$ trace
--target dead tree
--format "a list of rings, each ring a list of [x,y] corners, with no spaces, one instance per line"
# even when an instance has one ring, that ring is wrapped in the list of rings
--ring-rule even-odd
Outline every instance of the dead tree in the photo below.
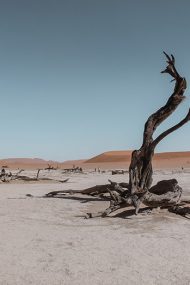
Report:
[[[175,82],[174,92],[170,97],[165,105],[156,112],[151,115],[148,119],[146,123],[144,128],[143,141],[142,145],[140,149],[133,152],[131,162],[129,169],[129,178],[130,190],[131,194],[136,193],[140,191],[149,189],[152,183],[152,156],[153,158],[155,148],[162,139],[182,126],[189,121],[190,117],[190,110],[183,120],[174,126],[167,130],[161,134],[155,139],[153,139],[153,135],[158,126],[173,113],[183,100],[184,100],[185,96],[183,95],[186,88],[186,82],[185,78],[181,77],[177,71],[175,67],[175,60],[173,55],[170,57],[165,53],[168,65],[165,70],[160,73],[169,73]]]
[[[53,166],[49,164],[48,163],[48,167],[47,167],[43,170],[50,170],[48,171],[53,170],[57,170],[58,169],[58,165],[56,168]]]
[[[152,160],[155,149],[159,142],[167,136],[182,126],[190,120],[190,109],[184,119],[177,124],[163,132],[157,137],[153,139],[153,135],[159,125],[171,115],[185,98],[184,93],[186,86],[186,80],[178,72],[175,66],[175,59],[173,55],[169,56],[164,52],[168,64],[165,70],[160,73],[169,73],[175,82],[174,91],[164,106],[150,116],[145,124],[143,136],[143,143],[139,150],[133,151],[129,168],[129,184],[128,191],[124,195],[120,193],[115,188],[115,197],[111,199],[111,203],[110,207],[112,211],[125,204],[132,204],[136,209],[136,215],[138,212],[141,201],[148,206],[165,206],[174,205],[180,202],[182,191],[181,187],[179,187],[176,180],[170,180],[159,183],[151,189],[153,172],[152,165]]]
[[[175,179],[161,181],[151,188],[153,171],[152,164],[152,160],[156,146],[167,136],[185,124],[190,120],[190,109],[186,116],[180,122],[162,133],[153,139],[153,135],[159,125],[171,115],[182,102],[185,98],[184,93],[186,89],[186,80],[178,72],[175,66],[175,59],[173,55],[170,56],[164,52],[167,59],[167,66],[165,70],[160,73],[166,73],[170,75],[175,83],[173,94],[171,95],[165,105],[149,117],[144,126],[143,141],[140,149],[133,151],[129,168],[129,183],[121,183],[119,184],[111,182],[110,186],[108,185],[102,185],[83,190],[80,191],[81,194],[85,194],[98,195],[106,192],[110,194],[110,207],[103,212],[97,215],[106,216],[117,209],[128,206],[134,206],[137,214],[141,203],[143,203],[151,207],[173,207],[173,212],[178,214],[184,212],[175,205],[180,205],[182,192],[182,188],[178,184],[177,180]],[[46,194],[50,197],[55,195],[53,192]],[[89,218],[93,216],[92,214],[88,214]],[[67,191],[60,191],[63,193]]]
[[[169,180],[158,184],[151,189],[153,172],[152,161],[155,149],[159,142],[167,136],[182,126],[190,120],[190,109],[184,119],[177,124],[163,132],[157,137],[153,139],[153,135],[159,125],[171,115],[185,98],[184,94],[186,87],[186,80],[178,72],[175,66],[175,59],[173,55],[169,56],[164,52],[168,64],[165,70],[160,73],[169,73],[175,82],[174,91],[164,106],[150,116],[144,126],[143,142],[139,150],[133,151],[129,168],[129,183],[128,192],[124,191],[120,193],[115,189],[114,197],[111,196],[111,203],[108,212],[113,211],[124,204],[132,204],[136,209],[136,215],[138,212],[141,201],[148,206],[165,206],[174,205],[180,202],[182,191],[181,187],[178,186],[177,181]],[[164,193],[160,194],[163,192],[163,187],[165,188]]]

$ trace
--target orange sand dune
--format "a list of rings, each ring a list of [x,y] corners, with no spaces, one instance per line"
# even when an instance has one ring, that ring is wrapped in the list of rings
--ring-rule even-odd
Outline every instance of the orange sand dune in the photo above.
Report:
[[[128,150],[130,151],[111,151],[103,153],[90,159],[85,161],[85,163],[104,163],[125,162],[130,160],[132,151]]]
[[[12,169],[36,169],[40,168],[43,169],[48,167],[49,165],[54,167],[63,169],[66,168],[71,168],[74,166],[78,166],[82,167],[82,164],[86,161],[84,160],[74,160],[62,162],[60,162],[49,160],[45,160],[37,158],[7,158],[9,159],[4,159],[0,160],[0,167],[6,167]]]
[[[60,164],[64,165],[68,165],[77,166],[80,164],[80,165],[86,161],[85,159],[81,159],[79,160],[71,160],[65,161]]]
[[[88,165],[88,164],[95,167],[100,167],[105,168],[106,166],[109,167],[116,168],[123,167],[127,168],[130,164],[131,156],[132,151],[110,151],[101,154],[92,158],[88,160],[86,160],[84,164]],[[190,151],[185,151],[187,152],[173,152],[157,153],[154,155],[153,162],[153,166],[157,168],[167,168],[186,167],[190,167]]]
[[[0,167],[6,166],[6,167],[14,169],[20,168],[29,169],[44,168],[48,167],[48,165],[54,166],[55,167],[59,166],[60,163],[59,163],[55,161],[50,161],[52,160],[47,161],[42,159],[34,158],[7,158],[9,159],[4,159],[0,160]]]
[[[127,169],[130,163],[132,150],[126,151],[113,151],[105,152],[99,155],[87,160],[72,160],[63,162],[51,161],[52,160],[47,161],[42,159],[34,158],[35,159],[29,158],[14,158],[4,159],[0,160],[0,167],[5,166],[12,169],[16,169],[20,168],[25,169],[32,169],[45,168],[49,165],[63,169],[66,168],[72,168],[73,165],[81,167],[84,169],[92,169],[96,168],[105,169],[117,169],[122,168]],[[185,152],[175,152],[155,153],[153,160],[153,166],[156,168],[179,168],[190,167],[190,150]]]

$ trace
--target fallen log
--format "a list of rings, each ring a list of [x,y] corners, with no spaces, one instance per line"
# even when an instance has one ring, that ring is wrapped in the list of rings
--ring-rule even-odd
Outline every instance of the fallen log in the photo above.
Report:
[[[128,171],[126,170],[121,170],[123,169],[119,170],[112,170],[112,175],[123,174],[128,173]]]
[[[24,176],[18,176],[13,179],[10,180],[20,180],[28,182],[37,181],[37,182],[46,181],[51,181],[55,182],[64,183],[68,182],[69,178],[65,179],[66,180],[61,180],[53,179],[46,177],[48,178],[43,177],[45,178],[39,178]]]
[[[6,173],[0,177],[1,181],[4,182],[10,182],[15,180],[19,180],[29,182],[39,181],[37,182],[46,181],[52,181],[61,183],[65,183],[68,182],[69,178],[62,180],[54,179],[46,177],[39,178],[39,176],[41,169],[38,169],[37,172],[36,177],[30,177],[25,175],[21,175],[19,174],[25,170],[23,169],[21,169],[14,175],[11,174],[11,177],[10,175]]]

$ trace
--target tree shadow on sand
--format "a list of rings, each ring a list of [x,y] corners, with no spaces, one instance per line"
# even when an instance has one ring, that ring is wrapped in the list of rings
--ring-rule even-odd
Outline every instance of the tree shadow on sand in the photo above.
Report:
[[[81,197],[77,196],[79,197],[75,196],[74,196],[59,195],[51,197],[51,199],[54,198],[54,199],[58,199],[73,200],[78,201],[82,203],[86,203],[96,201],[110,201],[110,199],[108,198],[94,197],[90,196],[92,197]],[[50,198],[48,197],[43,197],[46,198]]]

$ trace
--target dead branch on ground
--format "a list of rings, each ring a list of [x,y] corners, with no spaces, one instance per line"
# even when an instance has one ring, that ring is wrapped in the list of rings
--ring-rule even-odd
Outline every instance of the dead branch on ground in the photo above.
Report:
[[[19,174],[25,170],[23,169],[21,169],[15,174],[14,175],[9,173],[3,172],[3,174],[0,174],[0,180],[3,182],[9,182],[13,181],[18,180],[26,182],[32,182],[39,181],[37,182],[46,181],[51,181],[55,182],[64,183],[68,182],[69,178],[62,180],[55,179],[47,177],[43,177],[39,178],[40,173],[41,169],[38,169],[36,175],[36,177],[30,177],[25,175],[21,175]]]

